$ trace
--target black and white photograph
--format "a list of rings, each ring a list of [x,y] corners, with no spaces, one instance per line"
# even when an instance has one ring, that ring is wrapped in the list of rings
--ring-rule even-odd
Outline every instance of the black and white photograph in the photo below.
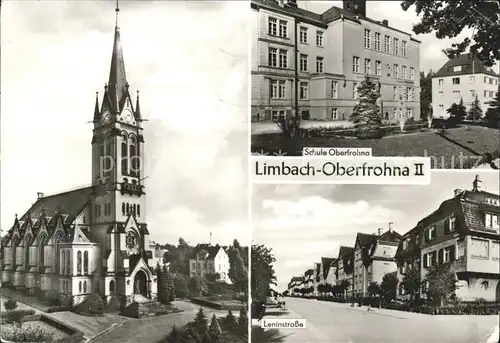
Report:
[[[1,342],[101,342],[242,343],[248,341],[248,262],[250,235],[248,228],[248,171],[248,8],[245,2],[133,1],[3,1],[1,16],[1,151],[2,155],[1,176]]]
[[[453,342],[458,343],[498,343],[499,333],[500,269],[500,194],[498,173],[489,171],[473,172],[433,172],[431,183],[427,186],[351,185],[254,185],[252,197],[252,255],[251,259],[252,341],[274,342],[313,343],[337,342],[356,343],[378,342],[391,343]],[[302,320],[306,327],[296,328],[262,325],[263,321],[281,323]]]
[[[500,1],[471,1],[442,0],[429,2],[409,0],[401,1],[374,1],[354,0],[332,1],[268,0],[251,0],[252,21],[251,32],[251,154],[256,155],[281,156],[302,156],[305,148],[371,148],[373,156],[431,157],[431,167],[437,169],[498,169],[500,165],[499,123],[500,113],[500,44]]]

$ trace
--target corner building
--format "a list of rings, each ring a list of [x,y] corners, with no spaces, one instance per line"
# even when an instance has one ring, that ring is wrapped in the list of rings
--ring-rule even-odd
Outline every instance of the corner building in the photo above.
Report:
[[[39,193],[37,201],[20,217],[16,217],[7,235],[2,238],[3,260],[2,280],[3,285],[26,291],[30,294],[44,294],[55,292],[63,297],[70,297],[73,304],[80,303],[88,294],[97,293],[109,298],[115,296],[122,304],[127,305],[141,297],[155,299],[157,291],[155,268],[158,259],[153,256],[155,245],[150,243],[145,214],[145,187],[143,183],[144,139],[138,94],[134,105],[129,89],[120,39],[120,30],[116,26],[113,46],[110,73],[101,103],[96,95],[93,119],[92,144],[92,186],[49,196]]]
[[[380,87],[381,95],[379,102],[382,117],[394,123],[408,118],[420,119],[420,42],[407,33],[390,26],[388,20],[378,21],[366,17],[366,1],[344,1],[343,9],[334,6],[321,14],[298,8],[295,1],[251,0],[252,18],[251,85],[252,121],[276,121],[287,115],[299,115],[302,119],[348,121],[357,100],[357,87],[367,74]]]

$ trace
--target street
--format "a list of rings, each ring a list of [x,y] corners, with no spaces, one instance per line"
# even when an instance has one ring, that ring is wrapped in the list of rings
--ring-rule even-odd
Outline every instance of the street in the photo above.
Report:
[[[108,333],[96,339],[92,340],[93,343],[126,343],[157,342],[164,338],[170,333],[171,329],[174,325],[180,328],[184,325],[193,320],[200,306],[186,301],[176,301],[172,303],[185,312],[149,318],[139,319],[131,319],[120,324],[119,326]],[[208,308],[204,308],[205,313],[209,322],[214,313],[217,316],[226,316],[228,312]],[[237,317],[238,313],[232,313]]]
[[[306,299],[290,298],[286,298],[287,314],[276,317],[282,319],[307,319],[307,329],[280,329],[280,333],[287,336],[284,342],[289,343],[419,343],[427,342],[448,343],[481,343],[492,342],[488,338],[499,324],[499,316],[435,316],[376,308],[368,312],[366,307],[350,307],[350,304],[344,304]],[[269,319],[273,316],[267,316],[263,318]]]

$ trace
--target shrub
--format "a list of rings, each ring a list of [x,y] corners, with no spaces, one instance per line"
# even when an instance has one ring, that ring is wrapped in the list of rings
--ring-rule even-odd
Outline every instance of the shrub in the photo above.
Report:
[[[109,300],[109,301],[106,307],[106,312],[111,313],[115,313],[120,311],[121,309],[121,305],[117,297],[116,296],[112,296]]]
[[[9,312],[6,312],[3,316],[4,320],[8,323],[21,323],[22,319],[26,316],[35,314],[35,311],[30,309],[31,310],[13,310]]]
[[[53,334],[38,327],[28,325],[22,326],[24,327],[15,326],[9,329],[2,329],[2,337],[6,340],[14,342],[27,342],[48,343],[53,342]]]
[[[83,302],[76,306],[75,311],[78,313],[93,315],[102,315],[104,311],[104,302],[100,295],[95,293],[93,293],[88,296]]]
[[[65,305],[61,305],[59,306],[55,306],[48,308],[46,312],[49,313],[60,312],[67,311],[71,311],[73,307]]]
[[[12,299],[8,299],[4,304],[5,309],[8,310],[15,310],[13,309],[17,308],[17,301]]]
[[[50,305],[48,306],[61,306],[62,302],[61,298],[59,294],[55,292],[50,292],[44,297],[44,301]]]

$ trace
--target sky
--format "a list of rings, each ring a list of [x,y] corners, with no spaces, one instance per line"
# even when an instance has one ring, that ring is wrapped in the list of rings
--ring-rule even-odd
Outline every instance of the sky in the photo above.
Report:
[[[413,25],[419,22],[418,16],[416,14],[414,5],[405,12],[401,7],[401,1],[367,1],[366,15],[370,18],[381,21],[387,19],[390,26],[405,32],[411,33],[417,40],[421,41],[420,52],[420,70],[427,72],[431,69],[435,71],[441,68],[448,59],[441,50],[451,47],[451,43],[459,42],[466,37],[471,37],[472,33],[470,29],[463,30],[459,36],[453,39],[440,39],[436,38],[435,33],[420,35],[415,35],[412,30]],[[318,13],[322,13],[333,5],[342,8],[342,1],[310,1],[298,0],[299,7]],[[493,69],[499,73],[499,64]]]
[[[134,100],[136,90],[140,90],[142,116],[149,120],[144,123],[146,179],[146,221],[154,241],[175,243],[180,235],[191,243],[208,242],[212,231],[212,243],[229,244],[235,237],[243,244],[248,241],[247,161],[248,35],[247,26],[248,4],[244,2],[201,3],[174,1],[121,1],[119,21],[127,77]],[[1,27],[2,58],[1,63],[1,229],[5,231],[11,227],[16,213],[20,216],[36,201],[37,191],[48,195],[90,184],[92,124],[96,90],[102,95],[109,75],[115,20],[115,1],[24,1],[3,1]]]
[[[393,222],[392,228],[400,234],[404,234],[413,228],[419,220],[432,213],[444,201],[452,197],[455,189],[472,189],[472,183],[478,172],[460,171],[432,172],[431,184],[426,186],[334,185],[254,185],[252,199],[252,244],[263,244],[272,250],[277,261],[274,266],[278,280],[277,291],[284,291],[292,276],[302,276],[306,269],[313,268],[315,262],[320,262],[322,257],[338,257],[339,246],[354,246],[357,232],[375,234],[380,227],[385,231],[389,229],[389,222]],[[479,172],[483,191],[499,194],[498,171]]]

